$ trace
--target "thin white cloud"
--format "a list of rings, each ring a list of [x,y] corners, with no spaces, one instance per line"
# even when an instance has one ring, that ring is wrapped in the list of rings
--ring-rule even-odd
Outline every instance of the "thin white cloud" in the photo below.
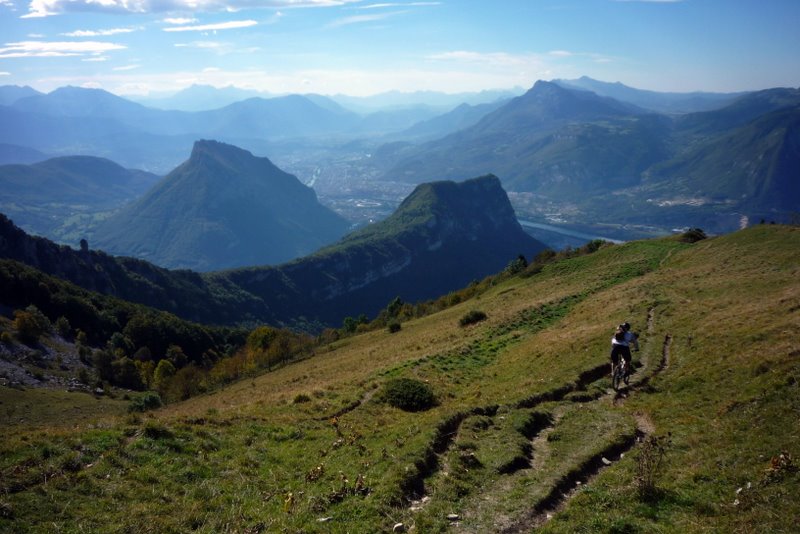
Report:
[[[574,56],[574,53],[564,50],[555,50],[548,52],[549,55],[557,57],[570,57]]]
[[[363,0],[30,0],[29,11],[21,18],[30,18],[43,17],[71,12],[85,13],[90,12],[119,13],[133,13],[140,14],[144,13],[203,12],[235,12],[242,9],[265,8],[276,8],[280,9],[297,8],[331,7],[345,5]]]
[[[54,57],[77,56],[102,53],[114,50],[126,49],[126,47],[122,45],[111,43],[92,41],[82,41],[78,42],[72,41],[53,42],[35,41],[25,41],[21,42],[6,43],[4,47],[0,49],[0,58],[33,57]]]
[[[114,29],[96,30],[81,30],[65,33],[61,33],[60,35],[68,37],[86,37],[109,36],[134,32],[137,29],[131,28],[112,28]]]
[[[86,62],[104,62],[109,60],[108,56],[107,56],[98,55],[94,56],[82,59],[81,61]]]
[[[4,71],[0,71],[0,76],[10,76],[11,74],[10,72]]]
[[[232,46],[228,43],[225,43],[217,41],[195,41],[187,43],[178,43],[174,44],[175,47],[180,48],[190,48],[207,49],[216,50]]]
[[[198,22],[198,19],[194,18],[164,18],[161,22],[174,25],[183,25],[190,24]]]
[[[203,40],[181,43],[175,43],[173,47],[189,49],[192,48],[213,53],[220,56],[237,53],[240,54],[251,54],[262,50],[258,47],[253,47],[237,48],[236,43],[219,41]]]
[[[42,39],[46,36],[44,34],[32,33],[31,33],[27,35],[28,38],[33,39]]]
[[[115,67],[111,70],[121,72],[133,70],[140,68],[141,65],[135,64],[133,65],[129,65]]]
[[[164,28],[163,31],[168,32],[199,31],[212,31],[234,29],[249,27],[257,25],[259,23],[254,20],[242,20],[240,21],[233,21],[200,25],[184,26],[179,26]]]
[[[418,2],[400,3],[396,2],[378,3],[360,6],[358,6],[358,9],[380,9],[384,8],[405,7],[437,6],[442,4],[442,2],[436,1],[431,1],[429,2]]]
[[[394,11],[392,12],[387,12],[376,14],[350,16],[337,19],[328,24],[328,27],[333,28],[356,24],[367,23],[385,19],[405,13],[407,11]]]

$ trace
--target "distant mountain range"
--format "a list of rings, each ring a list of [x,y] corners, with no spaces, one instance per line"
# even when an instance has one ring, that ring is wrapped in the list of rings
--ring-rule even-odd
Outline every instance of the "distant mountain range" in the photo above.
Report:
[[[321,171],[329,183],[356,173],[363,179],[416,184],[440,179],[459,180],[490,173],[500,176],[508,192],[533,195],[540,208],[530,203],[535,218],[572,212],[576,223],[623,226],[631,224],[662,230],[674,224],[703,226],[712,231],[730,231],[749,218],[786,218],[786,206],[797,206],[798,200],[789,184],[796,182],[792,112],[798,105],[798,89],[774,89],[750,93],[658,93],[584,78],[537,83],[523,95],[503,101],[501,93],[447,95],[420,93],[395,93],[353,99],[315,95],[249,98],[217,109],[195,112],[154,110],[99,90],[65,87],[44,95],[31,89],[7,86],[0,89],[0,142],[52,155],[90,154],[111,159],[126,167],[166,173],[181,162],[197,138],[213,138],[259,153],[266,153],[309,183]],[[441,114],[435,102],[452,102],[449,97],[473,100]],[[349,110],[364,108],[377,112],[365,115]],[[749,142],[757,132],[766,137],[757,143]],[[776,165],[765,165],[775,155]],[[691,162],[701,162],[702,173]],[[209,88],[194,88],[214,94]]]
[[[15,164],[31,164],[46,160],[48,156],[42,152],[31,148],[12,144],[0,143],[0,165]]]
[[[638,169],[644,166],[637,160],[644,159],[650,164],[659,158],[650,152],[662,153],[658,140],[666,129],[666,120],[659,120],[640,108],[589,92],[566,90],[555,84],[540,81],[528,92],[483,117],[477,124],[435,141],[416,146],[401,147],[401,151],[384,158],[395,162],[384,176],[388,179],[421,182],[434,175],[457,180],[468,176],[469,168],[481,173],[495,172],[511,190],[553,193],[554,186],[568,195],[604,187],[599,178],[606,174],[625,180],[620,168]],[[609,152],[609,144],[618,144],[622,149]],[[648,129],[663,130],[654,134],[644,135]],[[605,168],[599,177],[595,169],[601,165]],[[638,145],[647,144],[639,149],[630,144]],[[651,146],[655,136],[657,146]],[[593,142],[585,142],[590,135]]]
[[[237,147],[213,141],[197,141],[194,146],[190,158],[170,173],[143,196],[104,221],[96,229],[93,236],[94,244],[106,251],[143,258],[165,267],[205,271],[244,266],[281,263],[310,253],[341,238],[350,224],[319,203],[313,190],[278,168],[266,158],[257,157]]]
[[[321,98],[331,101],[359,114],[366,115],[381,111],[392,111],[424,108],[447,111],[462,104],[477,105],[512,98],[524,92],[523,88],[518,87],[510,90],[487,90],[478,92],[446,93],[431,91],[415,91],[411,92],[391,91],[368,96],[355,96],[339,94],[327,96],[309,94],[303,95],[310,99]],[[240,101],[252,98],[269,99],[284,95],[239,88],[232,86],[218,88],[210,85],[194,84],[177,92],[142,96],[133,96],[128,99],[146,106],[163,110],[202,111],[218,109]],[[4,100],[0,91],[0,104],[9,105]]]
[[[110,158],[126,166],[165,172],[179,162],[178,153],[188,150],[193,140],[199,138],[213,138],[253,147],[256,140],[282,139],[300,137],[379,135],[403,130],[465,103],[477,105],[515,96],[515,91],[489,91],[451,95],[429,92],[403,93],[395,92],[367,97],[304,95],[277,96],[230,87],[218,89],[208,86],[192,86],[166,99],[143,99],[138,103],[98,89],[63,87],[45,94],[28,87],[0,86],[0,142],[27,147],[53,154],[65,155],[88,154]],[[148,155],[143,146],[153,147]]]
[[[175,93],[142,97],[133,97],[132,100],[148,107],[165,110],[174,110],[191,112],[218,109],[240,101],[252,98],[269,98],[278,95],[271,95],[267,93],[251,90],[242,89],[232,86],[217,88],[213,86],[198,84],[194,84]]]
[[[574,204],[595,220],[664,222],[671,218],[710,223],[713,229],[715,213],[773,217],[800,206],[796,185],[800,180],[796,119],[800,106],[800,89],[774,89],[742,95],[723,108],[671,117],[587,91],[563,88],[560,84],[539,81],[530,91],[483,117],[477,124],[437,140],[417,145],[394,144],[378,151],[375,164],[384,167],[384,179],[423,182],[433,175],[459,181],[478,171],[498,173],[508,191],[535,193],[550,202]]]
[[[417,141],[432,140],[469,127],[476,123],[486,115],[506,104],[508,99],[501,99],[493,102],[474,105],[462,104],[448,112],[429,119],[418,122],[408,129],[389,136],[393,138]]]
[[[453,94],[430,91],[418,91],[410,92],[392,91],[369,96],[332,95],[330,98],[347,108],[362,113],[370,113],[378,110],[407,109],[423,106],[428,108],[437,109],[441,112],[446,112],[464,104],[475,106],[513,98],[525,92],[524,88],[517,87],[509,90],[488,90],[476,92],[453,93]]]
[[[487,176],[459,183],[441,182],[420,185],[388,219],[367,227],[312,255],[275,267],[257,267],[200,274],[185,270],[170,271],[141,260],[114,257],[94,250],[76,251],[41,238],[28,236],[5,217],[0,217],[0,257],[19,261],[89,289],[165,310],[187,319],[208,323],[231,324],[254,322],[289,325],[339,325],[344,317],[365,314],[371,317],[397,296],[409,301],[434,298],[500,270],[520,254],[530,257],[543,249],[543,245],[524,233],[496,176]]]
[[[253,97],[231,103],[221,108],[199,111],[164,110],[147,107],[102,90],[73,87],[63,87],[47,94],[13,86],[0,87],[0,96],[5,104],[0,105],[0,142],[29,148],[55,155],[87,154],[111,159],[125,166],[165,173],[180,162],[181,154],[185,154],[197,138],[214,138],[245,147],[263,149],[271,142],[299,139],[330,139],[349,140],[359,136],[372,136],[401,131],[441,113],[441,108],[420,105],[377,110],[361,115],[346,109],[331,98],[318,95],[291,95],[269,98]]]
[[[0,165],[0,202],[17,202],[29,204],[42,204],[65,203],[91,205],[98,209],[109,208],[141,196],[160,178],[156,175],[142,171],[125,169],[110,160],[88,156],[68,156],[49,159],[29,165]]]
[[[48,159],[30,165],[16,164],[0,165],[0,210],[12,217],[20,224],[39,233],[62,238],[72,236],[69,232],[76,231],[85,236],[85,221],[81,217],[92,217],[98,212],[110,210],[141,196],[161,178],[143,171],[126,169],[107,159],[85,156],[66,156]],[[39,155],[34,152],[33,159]]]
[[[617,100],[631,103],[645,109],[664,113],[681,114],[718,109],[731,103],[736,99],[746,94],[745,92],[731,93],[720,93],[698,92],[680,93],[660,92],[636,89],[617,82],[613,83],[603,82],[584,76],[578,79],[568,80],[557,79],[552,82],[566,88],[591,91],[599,95],[613,98]]]
[[[0,86],[0,106],[6,106],[11,105],[15,102],[23,98],[40,95],[43,94],[28,86],[4,85],[6,86]]]

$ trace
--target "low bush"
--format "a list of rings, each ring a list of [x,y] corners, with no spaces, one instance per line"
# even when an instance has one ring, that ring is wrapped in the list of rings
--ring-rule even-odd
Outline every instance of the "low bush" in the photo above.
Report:
[[[429,385],[416,379],[406,378],[399,378],[388,381],[384,386],[381,397],[385,402],[394,407],[402,410],[414,412],[427,410],[437,404],[436,398],[432,389]]]
[[[394,322],[390,322],[387,326],[387,331],[390,333],[395,333],[400,331],[401,329],[401,325],[399,322],[393,321]]]
[[[487,319],[487,315],[483,312],[478,310],[472,310],[463,316],[459,321],[460,326],[462,327],[477,323]]]
[[[17,336],[22,342],[30,345],[38,343],[40,337],[51,330],[52,326],[46,316],[34,305],[30,305],[25,310],[14,310],[14,317],[13,326],[17,331]]]
[[[134,398],[131,402],[128,408],[128,412],[143,412],[161,407],[162,405],[162,400],[159,394],[151,391]]]
[[[295,396],[293,400],[293,404],[300,404],[309,402],[312,400],[310,396],[306,394],[302,393],[300,393]]]
[[[699,228],[691,228],[682,234],[680,240],[687,243],[693,243],[707,238],[707,236],[703,230]]]

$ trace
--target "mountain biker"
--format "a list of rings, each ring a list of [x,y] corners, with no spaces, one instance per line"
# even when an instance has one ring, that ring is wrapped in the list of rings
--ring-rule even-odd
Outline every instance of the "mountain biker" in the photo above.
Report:
[[[611,362],[611,373],[613,378],[614,372],[619,362],[620,356],[625,360],[626,366],[626,376],[630,367],[631,357],[630,346],[631,340],[636,343],[636,347],[638,351],[638,341],[634,338],[633,334],[629,332],[630,324],[626,331],[625,323],[618,326],[611,340],[612,343],[610,356]]]
[[[639,352],[638,334],[630,331],[631,327],[630,323],[625,322],[621,325],[625,331],[625,338],[628,343],[629,347],[633,346],[635,351]]]

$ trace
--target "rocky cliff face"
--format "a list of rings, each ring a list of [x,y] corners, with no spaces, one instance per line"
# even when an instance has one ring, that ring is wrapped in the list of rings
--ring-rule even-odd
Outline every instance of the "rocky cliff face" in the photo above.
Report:
[[[281,288],[276,286],[278,279],[289,279],[291,286],[305,289],[305,307],[313,309],[320,320],[335,323],[345,316],[363,313],[372,316],[397,296],[409,301],[430,299],[467,285],[473,280],[498,272],[521,253],[530,258],[545,247],[523,231],[498,178],[489,175],[463,182],[438,182],[419,185],[390,218],[349,235],[336,244],[301,260],[277,267],[273,276],[264,276],[264,271],[247,269],[228,273],[235,283],[254,295],[281,294]],[[285,292],[282,299],[290,306],[294,299]]]

